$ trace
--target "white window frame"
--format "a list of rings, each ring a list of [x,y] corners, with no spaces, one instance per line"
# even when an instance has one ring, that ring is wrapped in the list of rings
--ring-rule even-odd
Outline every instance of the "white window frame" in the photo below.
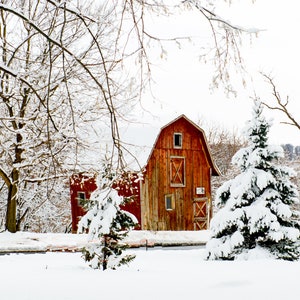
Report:
[[[173,194],[166,194],[165,197],[165,207],[167,211],[170,211],[175,210],[175,203]]]
[[[173,145],[174,149],[182,149],[183,140],[183,136],[182,133],[178,132],[174,132],[173,137]],[[179,144],[176,143],[177,139],[178,137]]]

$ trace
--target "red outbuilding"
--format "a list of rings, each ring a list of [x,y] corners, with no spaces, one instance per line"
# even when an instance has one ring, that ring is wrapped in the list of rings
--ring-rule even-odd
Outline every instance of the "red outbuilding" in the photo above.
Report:
[[[70,179],[70,190],[71,202],[72,224],[72,233],[77,233],[77,227],[79,219],[86,213],[81,205],[84,200],[89,200],[92,192],[96,190],[97,186],[96,185],[95,175],[88,173],[80,173],[76,174],[73,174]]]
[[[82,201],[90,199],[92,193],[97,189],[96,178],[96,174],[82,173],[78,173],[71,176],[70,183],[71,205],[72,217],[72,233],[77,233],[77,226],[80,219],[86,212],[82,206]],[[140,192],[140,185],[137,174],[128,172],[122,177],[118,180],[113,183],[113,188],[117,190],[119,195],[124,197],[126,199],[126,203],[120,207],[133,214],[137,219],[140,225],[141,224]],[[136,229],[140,229],[140,226],[137,226]]]

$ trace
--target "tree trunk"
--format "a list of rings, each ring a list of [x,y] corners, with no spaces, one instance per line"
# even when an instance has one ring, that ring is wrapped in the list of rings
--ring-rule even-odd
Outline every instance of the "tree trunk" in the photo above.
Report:
[[[17,186],[15,182],[13,180],[13,182],[9,187],[7,203],[6,222],[6,229],[10,232],[15,233],[17,230],[16,212],[17,210]]]
[[[18,169],[14,167],[11,174],[11,183],[9,186],[8,197],[7,202],[6,225],[6,229],[14,234],[17,230],[17,210],[18,190],[20,173]],[[21,134],[17,132],[16,139],[15,154],[15,158],[14,163],[19,164],[22,162],[22,157],[23,149],[19,147],[23,139]],[[22,129],[23,128],[23,124],[17,124],[19,125],[15,125],[18,129]]]
[[[19,170],[15,168],[13,168],[11,175],[11,183],[8,188],[7,210],[6,217],[6,229],[10,232],[15,233],[17,230],[17,200],[18,196],[19,174]],[[18,163],[22,162],[21,155],[23,150],[16,146],[15,152],[16,156],[15,162]],[[17,140],[19,143],[22,139],[21,135],[17,136]]]

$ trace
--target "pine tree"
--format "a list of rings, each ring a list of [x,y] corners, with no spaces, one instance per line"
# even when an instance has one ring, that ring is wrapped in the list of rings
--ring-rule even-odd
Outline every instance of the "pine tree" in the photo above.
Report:
[[[119,196],[116,190],[109,188],[105,188],[98,193],[97,197],[93,200],[93,204],[90,210],[82,218],[79,223],[78,232],[82,233],[88,230],[89,238],[89,243],[83,250],[83,256],[85,261],[89,262],[90,266],[95,269],[101,269],[105,270],[108,268],[114,269],[133,260],[136,256],[132,255],[123,255],[123,251],[128,248],[127,244],[121,242],[127,235],[130,229],[134,228],[136,226],[137,222],[136,218],[131,214],[121,209],[120,206],[123,202],[123,197]]]
[[[232,162],[240,168],[241,173],[233,179],[226,182],[218,189],[216,196],[216,203],[220,208],[211,223],[211,231],[212,235],[206,246],[207,259],[216,259],[231,260],[239,258],[247,259],[257,255],[267,255],[278,259],[295,260],[299,258],[299,218],[293,207],[299,201],[296,187],[289,179],[295,175],[292,169],[275,164],[279,157],[283,157],[283,149],[278,146],[272,146],[268,144],[268,134],[271,123],[267,121],[262,114],[262,104],[256,100],[254,107],[252,120],[247,123],[245,130],[245,134],[249,141],[249,146],[238,151],[233,158]]]
[[[118,182],[118,176],[113,172],[108,158],[103,162],[102,174],[98,177],[97,190],[91,195],[91,199],[82,205],[88,211],[81,219],[78,225],[78,233],[88,232],[89,242],[83,250],[83,257],[89,264],[92,268],[105,270],[108,268],[114,269],[124,264],[127,264],[136,257],[133,255],[124,255],[123,251],[128,248],[127,244],[121,242],[138,223],[138,221],[134,215],[124,210],[119,206],[126,204],[127,199],[119,195],[116,189],[112,188],[114,182]]]

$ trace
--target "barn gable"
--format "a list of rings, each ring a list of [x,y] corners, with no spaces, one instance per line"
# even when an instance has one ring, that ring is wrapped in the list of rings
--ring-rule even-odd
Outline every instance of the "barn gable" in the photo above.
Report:
[[[212,159],[203,130],[191,121],[186,116],[182,115],[162,128],[157,138],[148,160],[145,168],[144,179],[141,185],[141,201],[142,229],[149,230],[199,230],[208,228],[212,210],[211,199],[211,175],[219,176],[219,171]]]

